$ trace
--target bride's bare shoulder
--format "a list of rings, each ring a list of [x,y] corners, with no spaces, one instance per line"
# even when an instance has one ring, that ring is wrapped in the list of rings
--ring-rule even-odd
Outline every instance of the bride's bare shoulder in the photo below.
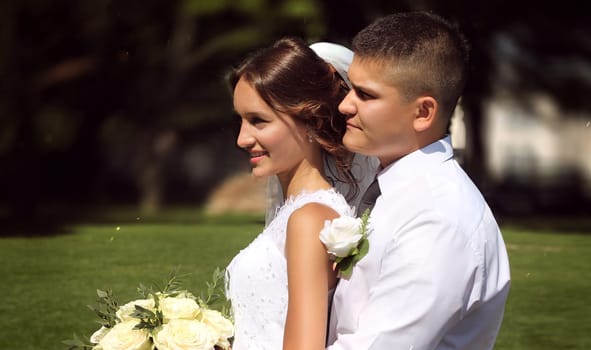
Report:
[[[288,219],[288,231],[292,231],[295,230],[299,232],[305,232],[316,231],[317,235],[318,230],[324,226],[324,222],[339,217],[339,214],[332,208],[324,204],[312,202],[304,205],[293,212]]]

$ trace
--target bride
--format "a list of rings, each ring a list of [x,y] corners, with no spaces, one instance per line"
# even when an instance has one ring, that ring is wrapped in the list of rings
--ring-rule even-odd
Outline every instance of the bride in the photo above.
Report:
[[[277,179],[280,186],[279,197],[285,198],[273,213],[273,217],[259,236],[233,258],[227,269],[227,295],[232,302],[235,325],[234,350],[257,349],[325,349],[329,305],[337,277],[325,248],[318,237],[325,221],[354,213],[351,206],[364,183],[357,183],[352,171],[353,155],[344,148],[341,141],[346,128],[345,119],[338,111],[338,105],[349,89],[346,75],[353,53],[344,47],[329,43],[316,43],[309,47],[302,39],[284,38],[246,58],[230,75],[234,107],[242,122],[236,144],[249,154],[253,176]],[[337,183],[342,187],[338,191],[333,186]],[[348,195],[349,203],[341,193]]]

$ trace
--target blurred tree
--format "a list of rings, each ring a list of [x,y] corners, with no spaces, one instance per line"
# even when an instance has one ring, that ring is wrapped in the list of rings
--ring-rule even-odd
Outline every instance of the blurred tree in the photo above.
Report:
[[[145,210],[155,210],[164,202],[166,190],[182,197],[191,188],[190,198],[196,200],[236,165],[226,153],[233,151],[230,97],[223,80],[225,71],[252,49],[266,45],[283,35],[297,35],[312,40],[330,40],[348,44],[353,35],[378,16],[405,10],[433,10],[458,23],[466,33],[472,46],[473,68],[463,101],[468,138],[466,168],[480,185],[485,185],[483,137],[483,102],[499,89],[518,95],[534,90],[547,91],[566,108],[589,110],[587,95],[591,87],[589,22],[585,17],[587,5],[567,2],[546,4],[526,0],[477,3],[461,0],[442,2],[431,0],[412,1],[292,0],[212,0],[134,1],[90,0],[82,2],[56,0],[49,3],[38,0],[0,1],[0,197],[11,215],[32,216],[39,203],[55,200],[71,203],[109,199],[137,199]]]
[[[167,162],[187,144],[209,142],[228,124],[231,111],[229,96],[222,80],[226,69],[249,50],[267,44],[281,35],[299,35],[310,38],[320,36],[325,29],[315,1],[271,0],[220,1],[214,0],[139,1],[121,2],[98,0],[79,2],[60,0],[48,4],[37,0],[1,2],[0,70],[2,86],[0,128],[1,193],[13,215],[32,216],[40,200],[84,201],[97,195],[93,186],[100,185],[97,193],[122,190],[124,195],[138,195],[142,208],[148,211],[157,209],[163,201]],[[124,183],[135,185],[135,189],[113,186],[106,169],[113,161],[118,162]],[[208,179],[224,177],[212,167]],[[206,140],[193,139],[206,136]]]

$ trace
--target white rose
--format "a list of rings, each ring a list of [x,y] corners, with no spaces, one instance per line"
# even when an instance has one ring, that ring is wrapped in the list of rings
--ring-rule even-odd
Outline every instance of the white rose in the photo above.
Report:
[[[224,317],[219,311],[207,309],[203,309],[199,318],[203,323],[211,328],[214,332],[217,337],[217,341],[216,345],[224,349],[229,348],[230,344],[228,339],[233,336],[234,332],[234,327],[231,321]]]
[[[217,338],[212,329],[206,325],[197,320],[174,319],[160,327],[154,337],[154,344],[158,350],[211,350],[216,344]]]
[[[103,350],[151,350],[152,346],[148,332],[144,330],[139,330],[133,329],[137,323],[133,321],[129,321],[117,324],[106,333],[99,342],[97,347]]]
[[[181,297],[168,297],[160,300],[160,307],[162,311],[164,319],[164,322],[174,319],[195,319],[200,312],[200,308],[195,300],[191,298]]]
[[[345,257],[349,255],[352,249],[356,247],[359,241],[363,236],[361,233],[362,219],[348,216],[343,216],[330,221],[325,221],[325,225],[320,234],[320,239],[326,247],[328,252],[333,255],[339,257]]]
[[[151,299],[141,299],[130,302],[120,307],[116,313],[116,317],[122,322],[133,321],[138,322],[139,320],[131,316],[132,313],[135,312],[135,304],[149,310],[155,311],[155,304],[154,300],[150,298]]]
[[[101,328],[94,332],[90,338],[90,342],[94,344],[98,344],[111,329],[103,326]]]
[[[185,298],[189,298],[196,299],[194,295],[190,292],[186,290],[182,290],[184,291],[179,291],[177,295],[176,296],[177,298],[181,298],[181,297]]]

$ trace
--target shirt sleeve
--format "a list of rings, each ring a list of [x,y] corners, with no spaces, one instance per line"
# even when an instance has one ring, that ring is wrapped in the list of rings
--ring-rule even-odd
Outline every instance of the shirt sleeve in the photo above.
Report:
[[[370,287],[368,300],[359,316],[357,328],[353,334],[339,334],[336,340],[328,349],[333,350],[374,349],[427,350],[436,348],[447,330],[463,317],[470,299],[481,280],[480,262],[477,255],[465,235],[452,225],[433,216],[426,215],[419,220],[409,221],[402,230],[396,233],[396,238],[388,242],[382,258],[377,282]]]

